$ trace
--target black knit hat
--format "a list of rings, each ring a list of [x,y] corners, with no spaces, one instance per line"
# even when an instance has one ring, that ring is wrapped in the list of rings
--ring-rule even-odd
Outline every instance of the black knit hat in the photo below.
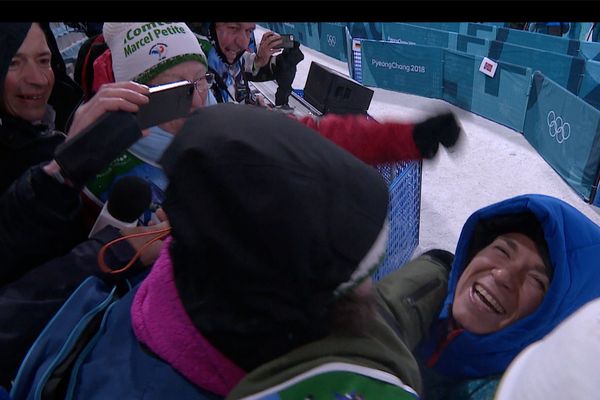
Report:
[[[31,23],[14,23],[0,22],[0,83],[3,83],[12,58],[16,53],[23,42],[31,26]]]
[[[388,195],[387,188],[377,171],[302,124],[282,114],[249,105],[221,104],[201,109],[190,118],[160,160],[170,180],[163,205],[172,227],[173,243],[170,252],[173,260],[176,286],[188,314],[201,333],[242,368],[251,369],[298,346],[328,333],[331,307],[337,297],[376,267],[385,251]]]
[[[474,230],[471,239],[467,255],[466,266],[478,252],[493,242],[498,236],[512,232],[526,235],[534,242],[539,253],[544,263],[547,276],[552,279],[554,269],[551,263],[549,253],[541,224],[533,214],[529,212],[522,212],[520,213],[496,216],[496,217],[479,221]]]

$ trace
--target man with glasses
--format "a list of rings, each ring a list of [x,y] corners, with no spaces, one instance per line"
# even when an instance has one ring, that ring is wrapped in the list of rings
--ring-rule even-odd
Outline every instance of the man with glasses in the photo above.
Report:
[[[260,103],[259,98],[252,93],[248,81],[262,81],[275,80],[279,86],[275,95],[275,106],[284,107],[288,106],[288,99],[292,89],[292,85],[296,72],[296,66],[304,57],[299,48],[299,42],[294,42],[294,47],[281,51],[282,40],[281,36],[273,32],[265,32],[257,49],[254,37],[255,22],[212,22],[210,23],[189,23],[191,28],[198,36],[208,60],[209,70],[215,74],[216,83],[212,90],[218,102],[232,102],[252,104]]]
[[[214,75],[208,71],[206,58],[196,37],[185,23],[105,23],[103,29],[104,40],[109,47],[115,81],[124,81],[131,80],[150,86],[155,86],[185,80],[192,82],[195,88],[190,113],[202,107],[217,103],[209,89],[214,81]],[[86,186],[85,193],[95,205],[96,212],[106,202],[113,184],[121,177],[131,175],[142,177],[149,183],[152,191],[152,203],[157,206],[162,204],[167,183],[166,176],[158,164],[161,155],[185,122],[185,117],[163,123],[149,128],[149,134],[134,144],[120,157],[113,161],[107,169]],[[142,222],[146,224],[156,219],[154,212],[148,211],[144,214]]]

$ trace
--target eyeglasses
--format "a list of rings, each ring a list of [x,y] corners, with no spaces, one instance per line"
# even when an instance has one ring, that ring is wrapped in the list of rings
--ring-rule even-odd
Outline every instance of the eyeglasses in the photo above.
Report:
[[[212,86],[215,80],[214,78],[214,74],[212,73],[206,73],[204,76],[192,82],[193,85],[197,92],[201,94],[206,93],[211,86]]]

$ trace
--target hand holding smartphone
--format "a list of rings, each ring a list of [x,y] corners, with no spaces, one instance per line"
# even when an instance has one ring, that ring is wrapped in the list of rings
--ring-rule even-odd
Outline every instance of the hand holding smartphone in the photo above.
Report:
[[[175,119],[187,116],[191,108],[194,91],[194,85],[188,81],[180,81],[150,88],[149,102],[141,107],[136,114],[123,111],[107,112],[80,133],[57,148],[55,155],[55,159],[65,176],[77,185],[83,185],[105,169],[109,164],[143,136],[141,130]]]
[[[278,49],[286,49],[293,48],[294,46],[294,35],[292,34],[280,34],[280,35],[282,39],[282,44],[275,47],[273,48]]]

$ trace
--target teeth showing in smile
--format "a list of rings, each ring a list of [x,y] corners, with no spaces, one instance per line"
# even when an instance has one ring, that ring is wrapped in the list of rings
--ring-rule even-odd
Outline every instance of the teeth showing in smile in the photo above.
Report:
[[[494,311],[498,314],[504,314],[505,312],[504,308],[498,303],[494,297],[481,286],[476,283],[473,288],[475,293],[479,296],[480,299]]]
[[[42,99],[42,96],[21,96],[25,99],[30,100],[37,100]]]

